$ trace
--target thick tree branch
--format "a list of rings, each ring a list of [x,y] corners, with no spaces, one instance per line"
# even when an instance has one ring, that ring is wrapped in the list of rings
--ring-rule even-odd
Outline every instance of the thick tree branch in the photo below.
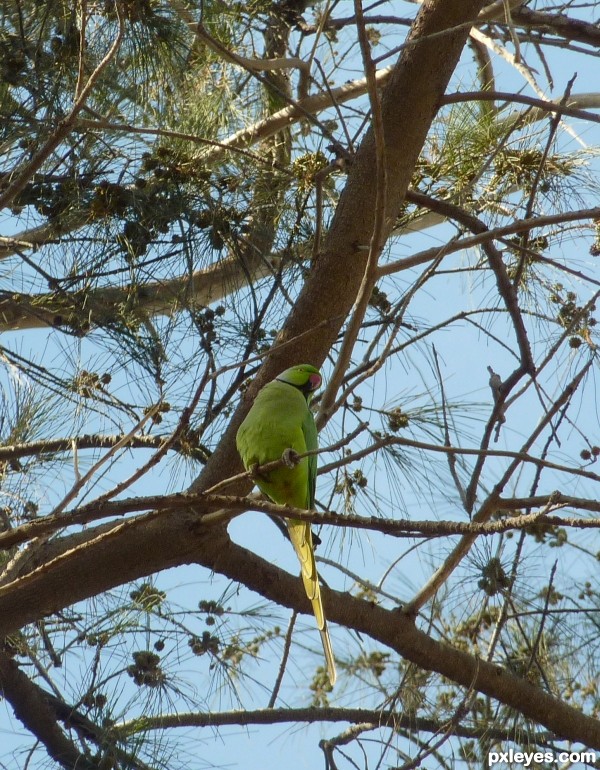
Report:
[[[115,309],[133,304],[133,311],[143,317],[172,314],[184,307],[200,307],[214,303],[243,287],[275,274],[285,267],[284,255],[274,254],[267,258],[263,252],[260,260],[252,259],[245,261],[238,256],[230,257],[190,275],[149,283],[142,286],[104,287],[66,297],[55,293],[37,294],[20,294],[14,291],[0,298],[0,330],[30,329],[59,326],[80,328],[83,319],[88,326],[108,324],[119,318]],[[600,207],[591,208],[523,220],[482,234],[447,244],[392,263],[382,265],[377,269],[380,276],[407,269],[490,240],[527,229],[586,219],[594,219],[600,217]],[[310,243],[297,250],[296,259],[309,259]],[[255,241],[253,247],[245,252],[248,257],[259,253]],[[436,214],[435,221],[428,222],[427,226],[437,224],[445,218]],[[297,263],[291,258],[287,263],[291,266]],[[405,231],[394,230],[395,237]],[[412,224],[406,230],[414,229]],[[0,257],[2,251],[0,238]]]
[[[0,296],[0,330],[28,329],[50,327],[63,327],[79,329],[84,320],[87,327],[115,323],[119,318],[119,308],[127,306],[127,310],[141,317],[170,314],[183,307],[201,307],[214,303],[238,289],[265,277],[274,275],[280,267],[281,257],[269,259],[263,255],[269,253],[268,242],[260,244],[264,251],[258,251],[258,242],[248,240],[248,247],[241,256],[230,257],[193,274],[136,286],[114,286],[66,295],[51,293],[37,295],[21,294],[14,292]]]
[[[496,665],[484,662],[435,640],[417,629],[409,618],[402,612],[387,610],[350,595],[322,588],[329,619],[364,633],[397,651],[407,659],[428,670],[435,671],[466,687],[471,686],[513,708],[546,727],[561,738],[579,741],[592,748],[600,748],[600,722],[585,715],[535,686]],[[66,573],[59,560],[41,569],[35,587],[32,582],[11,596],[10,587],[0,590],[0,633],[5,634],[12,630],[7,622],[11,619],[20,625],[32,616],[32,605],[50,605],[49,609],[56,608],[64,578],[73,574],[85,584],[84,592],[71,585],[69,593],[87,593],[91,582],[108,586],[115,578],[109,574],[109,564],[121,564],[125,556],[136,563],[127,566],[127,571],[138,576],[154,572],[155,562],[164,543],[156,543],[156,521],[149,526],[139,528],[127,542],[135,543],[138,555],[123,552],[119,539],[109,535],[105,542],[107,547],[99,560],[98,539],[95,547],[71,553],[68,562],[69,569]],[[310,607],[299,580],[246,550],[225,539],[215,540],[216,530],[203,531],[201,520],[193,522],[187,517],[183,531],[189,560],[194,562],[194,549],[203,566],[230,577],[283,606],[309,613]],[[170,561],[173,554],[172,545],[162,559]],[[210,547],[201,547],[207,536]],[[75,571],[80,562],[81,570]]]
[[[472,687],[509,706],[550,730],[558,737],[581,742],[588,747],[600,749],[600,721],[585,715],[575,708],[497,665],[476,658],[436,640],[416,628],[412,621],[399,611],[386,610],[371,603],[331,589],[323,589],[324,601],[329,619],[368,635],[395,650],[406,659],[427,670],[435,671],[467,688]],[[298,581],[274,568],[271,564],[230,543],[227,550],[215,555],[215,569],[250,587],[280,604],[309,612],[309,607]]]
[[[596,48],[600,47],[600,30],[597,25],[559,13],[547,13],[534,10],[522,5],[512,11],[512,20],[518,25],[528,29],[541,30],[566,39],[586,44]]]
[[[198,307],[209,305],[222,299],[236,290],[277,273],[286,266],[284,255],[276,253],[265,258],[264,252],[260,260],[252,259],[250,265],[236,256],[228,258],[192,274],[164,281],[153,282],[137,287],[104,287],[90,291],[80,297],[76,294],[67,299],[52,293],[33,295],[12,292],[0,299],[0,330],[30,329],[57,326],[81,326],[82,316],[87,323],[101,325],[115,321],[115,309],[134,300],[133,311],[142,316],[169,315],[181,309],[185,299],[185,306]],[[600,218],[600,206],[521,220],[433,248],[390,263],[378,265],[378,277],[402,271],[498,238],[536,228],[584,220]],[[295,258],[308,260],[311,247],[308,243],[303,251],[299,248]],[[418,191],[409,191],[406,199],[417,203],[421,195]],[[439,209],[430,225],[437,224],[446,218]],[[581,277],[579,273],[563,265],[564,270]],[[394,229],[394,237],[406,231]],[[296,260],[287,260],[289,266],[296,265]],[[251,254],[259,253],[254,245]],[[2,255],[2,242],[0,238],[0,259]],[[81,308],[85,299],[85,313]]]
[[[499,239],[506,236],[541,227],[583,220],[594,220],[600,217],[600,207],[594,207],[580,210],[568,211],[563,213],[530,218],[526,220],[518,220],[511,224],[492,229],[487,229],[476,235],[449,242],[440,247],[431,248],[405,258],[389,263],[380,265],[378,272],[380,276],[388,275],[397,272],[431,261],[440,257],[477,246],[487,241]],[[414,203],[423,200],[423,195],[417,191],[409,190],[405,199]],[[441,207],[438,211],[441,219],[445,219],[450,213],[442,214]]]
[[[99,770],[99,766],[84,755],[66,736],[57,723],[57,717],[47,701],[44,694],[20,669],[14,660],[4,651],[0,649],[0,692],[14,710],[15,715],[45,748],[50,758],[66,770]]]
[[[6,633],[31,620],[117,585],[177,564],[194,562],[238,581],[282,605],[306,612],[310,609],[299,580],[229,541],[224,531],[216,527],[206,528],[201,519],[182,512],[142,522],[127,522],[82,535],[77,547],[61,555],[60,544],[49,543],[46,553],[54,556],[0,591],[0,633]],[[369,131],[358,151],[321,254],[280,337],[283,341],[300,339],[275,353],[266,363],[194,488],[207,488],[241,467],[232,442],[238,425],[256,389],[290,363],[302,360],[321,363],[356,297],[364,273],[366,250],[374,228],[375,196],[371,180],[375,156],[374,134]],[[462,49],[469,23],[483,3],[473,1],[458,3],[424,2],[410,38],[381,98],[388,165],[388,187],[384,238],[391,232],[432,119]],[[522,712],[562,737],[600,748],[600,723],[505,670],[444,645],[416,629],[409,617],[324,588],[323,593],[330,619],[372,636],[423,668],[440,673],[467,688],[474,684],[476,689]],[[318,325],[321,331],[312,335],[306,331]]]
[[[61,454],[86,449],[110,449],[123,440],[123,435],[85,434],[66,438],[44,439],[20,444],[0,446],[0,462],[5,462],[22,458]],[[158,449],[169,440],[169,436],[140,435],[132,437],[127,443],[127,448]],[[179,438],[168,448],[173,451],[187,453],[190,448]]]
[[[0,634],[5,635],[45,612],[50,612],[78,599],[102,591],[120,582],[149,574],[160,568],[193,561],[243,584],[279,604],[306,613],[311,611],[300,580],[229,541],[219,529],[205,527],[200,519],[182,513],[142,522],[128,522],[100,533],[85,533],[86,541],[66,554],[44,563],[33,572],[0,590]],[[441,674],[466,687],[471,686],[512,707],[543,725],[560,737],[578,740],[591,747],[600,748],[600,723],[497,666],[479,661],[467,654],[436,641],[415,628],[410,618],[398,611],[389,611],[342,593],[323,588],[329,619],[362,632],[387,645],[418,665]]]
[[[558,493],[539,494],[536,483],[532,485],[530,497],[504,497],[503,487],[514,480],[522,468],[526,476],[532,466],[568,474],[573,483],[585,478],[588,483],[599,478],[589,467],[567,467],[545,460],[547,447],[558,438],[559,426],[554,417],[565,418],[568,403],[592,362],[579,372],[557,400],[540,391],[540,399],[553,404],[518,452],[489,451],[489,437],[495,413],[483,430],[484,437],[479,447],[460,449],[373,433],[373,442],[365,448],[364,435],[359,453],[340,452],[334,456],[340,460],[321,469],[325,473],[383,449],[388,444],[407,447],[410,454],[433,452],[451,459],[462,455],[475,457],[469,496],[473,505],[481,487],[482,469],[490,457],[495,468],[493,482],[499,482],[481,506],[474,522],[395,520],[394,504],[387,514],[389,518],[339,516],[332,512],[300,511],[266,502],[255,502],[253,497],[240,497],[251,486],[247,473],[235,475],[241,467],[233,442],[240,421],[259,387],[269,380],[286,365],[305,361],[320,365],[327,356],[339,351],[339,336],[349,314],[358,306],[357,329],[362,319],[362,309],[369,297],[371,285],[380,276],[430,261],[431,252],[413,256],[384,268],[375,267],[381,249],[398,231],[395,228],[426,136],[432,130],[432,121],[440,105],[451,103],[454,96],[444,97],[447,81],[458,61],[471,25],[484,20],[477,12],[484,3],[474,0],[450,3],[447,0],[425,0],[408,40],[397,48],[403,52],[398,65],[376,74],[368,50],[367,30],[364,28],[360,0],[356,0],[359,35],[369,76],[369,94],[375,114],[374,127],[366,135],[349,165],[347,181],[328,233],[314,250],[311,261],[309,228],[303,228],[312,219],[309,188],[287,187],[285,175],[280,172],[289,166],[289,137],[274,136],[286,132],[291,123],[309,117],[309,123],[319,124],[309,108],[328,101],[337,108],[356,84],[340,91],[337,101],[330,93],[302,100],[227,140],[223,144],[196,153],[194,160],[203,159],[215,185],[213,195],[235,205],[234,221],[239,214],[244,219],[243,229],[236,240],[237,254],[212,267],[195,273],[198,241],[186,233],[181,236],[181,246],[168,249],[165,261],[162,256],[144,258],[114,270],[106,261],[106,267],[92,267],[94,256],[105,235],[110,248],[104,250],[106,260],[113,260],[115,246],[109,242],[119,221],[146,215],[145,207],[128,204],[123,219],[112,208],[105,210],[107,232],[102,234],[98,220],[93,228],[82,233],[84,241],[91,233],[94,251],[80,264],[79,255],[85,252],[85,242],[74,248],[74,267],[68,284],[68,278],[53,279],[52,257],[62,248],[50,226],[44,232],[58,247],[50,250],[50,268],[37,262],[22,252],[35,245],[19,238],[0,239],[0,257],[11,250],[18,253],[28,270],[38,270],[50,290],[57,288],[56,292],[35,297],[28,295],[26,283],[20,287],[23,293],[6,292],[0,305],[0,328],[64,327],[66,331],[84,334],[94,324],[114,324],[109,329],[120,329],[122,323],[137,313],[143,321],[149,315],[192,311],[193,320],[199,320],[193,311],[198,305],[208,305],[233,287],[247,286],[262,276],[273,277],[272,292],[263,308],[280,311],[277,303],[269,305],[280,289],[284,299],[294,306],[276,344],[267,354],[262,347],[255,359],[239,360],[250,354],[250,346],[238,357],[227,347],[225,334],[219,341],[230,365],[223,370],[232,374],[224,395],[215,409],[224,418],[233,413],[231,422],[212,457],[208,457],[204,470],[191,488],[195,491],[179,494],[116,501],[106,499],[122,492],[126,484],[151,466],[149,464],[98,500],[59,515],[39,519],[10,531],[0,532],[0,548],[13,548],[12,560],[4,572],[4,582],[0,574],[0,637],[34,621],[46,626],[45,614],[65,619],[73,639],[83,638],[85,620],[75,620],[72,625],[68,614],[55,614],[80,601],[87,601],[114,587],[184,564],[197,564],[205,572],[227,578],[296,613],[311,611],[300,580],[273,565],[269,556],[263,559],[232,542],[226,530],[228,520],[248,509],[261,510],[285,519],[290,517],[341,528],[358,528],[379,533],[377,540],[381,542],[383,537],[453,537],[447,551],[461,539],[444,563],[444,554],[437,560],[440,567],[423,589],[403,611],[398,606],[401,600],[375,586],[371,594],[393,610],[347,593],[323,588],[324,602],[331,621],[368,636],[407,658],[405,683],[410,684],[409,672],[414,672],[425,684],[417,682],[415,698],[446,679],[450,681],[448,694],[456,693],[453,682],[464,688],[469,695],[476,691],[494,700],[492,710],[497,706],[503,715],[514,709],[551,732],[535,734],[541,740],[576,740],[600,750],[600,722],[569,706],[570,701],[551,677],[542,672],[543,685],[535,685],[528,673],[512,667],[512,660],[501,644],[509,639],[509,629],[503,625],[507,609],[492,636],[501,642],[489,652],[489,661],[481,662],[476,653],[468,654],[458,638],[456,643],[458,650],[439,641],[444,632],[430,622],[427,634],[419,608],[434,595],[477,538],[522,528],[521,542],[531,542],[530,533],[558,527],[599,528],[598,520],[591,518],[576,518],[575,514],[556,517],[555,510],[568,509],[600,513],[600,504],[593,498],[593,489],[585,499]],[[68,730],[78,735],[86,753],[88,740],[97,743],[102,737],[102,728],[97,729],[82,715],[69,711],[69,705],[20,685],[19,677],[27,671],[4,659],[0,650],[0,684],[13,704],[16,712],[35,737],[40,738],[53,758],[57,755],[65,767],[79,768],[82,765],[74,761],[73,748],[66,742]],[[527,372],[531,375],[527,384],[512,400],[525,394],[524,404],[536,395],[529,391],[535,372],[524,323],[541,316],[536,309],[521,313],[515,291],[511,291],[502,257],[492,243],[500,231],[482,231],[483,223],[476,221],[473,238],[464,238],[456,248],[465,248],[465,244],[481,243],[497,279],[500,296],[504,299],[506,310],[477,302],[477,318],[489,318],[493,322],[509,315],[514,325],[519,351],[509,332],[512,349],[502,339],[502,333],[481,324],[476,327],[501,349],[520,358],[520,365],[504,386],[505,394],[497,389],[499,409],[509,390]],[[379,363],[397,353],[403,365],[417,345],[437,330],[450,328],[458,318],[468,318],[469,311],[440,322],[431,320],[424,332],[406,324],[406,342],[393,342],[395,324],[399,330],[413,293],[423,285],[415,280],[401,300],[390,297],[390,311],[386,307],[387,298],[376,307],[380,315],[372,324],[365,325],[369,337],[360,343],[366,352],[360,372],[369,377],[368,358]],[[292,717],[295,721],[327,718],[326,712],[299,712],[278,719],[278,711],[226,714],[184,714],[144,722],[143,719],[123,723],[111,734],[112,725],[106,724],[107,745],[112,749],[120,739],[134,736],[134,743],[141,740],[140,731],[179,726],[188,719],[188,724],[216,726],[222,718],[221,724],[268,724]],[[338,711],[331,718],[353,718],[360,729],[370,730],[384,724],[394,730],[409,733],[416,727],[429,732],[444,732],[449,726],[415,717],[413,708],[407,704],[412,693],[394,691],[393,666],[398,667],[396,655],[390,663],[386,678],[377,684],[390,689],[382,699],[388,711],[346,710],[345,717]],[[80,150],[89,141],[106,141],[112,130],[131,133],[131,143],[120,142],[113,147],[117,151],[114,166],[107,153],[107,174],[118,173],[118,165],[126,175],[137,170],[137,148],[147,139],[138,135],[145,129],[126,125],[133,114],[124,111],[123,124],[109,126],[102,120],[96,122],[76,120],[67,131],[82,130],[81,138],[74,138],[73,172],[77,180],[79,164],[85,162],[87,150]],[[265,38],[278,39],[282,50],[267,50],[268,67],[291,63],[286,35],[300,11],[294,6],[289,15],[281,12],[289,3],[277,3],[265,12],[267,20]],[[244,152],[249,143],[263,142],[261,149],[267,157],[261,168],[256,158],[247,158],[255,166],[253,179],[259,182],[250,191],[247,184],[240,189],[233,178],[219,176],[214,164],[227,163],[232,152]],[[186,366],[196,356],[181,351],[181,360],[175,361],[172,357],[166,366],[163,379],[157,363],[154,383],[165,392],[177,392],[179,400],[197,386],[188,384],[196,369]],[[564,108],[541,100],[524,102],[530,109],[515,118],[513,113],[506,118],[508,126],[513,118],[524,126],[525,116],[548,116],[550,113],[556,123],[560,114],[578,118],[590,116],[579,109],[582,105],[570,104]],[[561,361],[557,355],[576,322],[567,319],[559,342],[547,343],[540,370],[552,359],[568,373],[562,372],[562,389],[577,367],[583,367],[581,356]],[[518,741],[518,734],[512,730],[479,732],[479,711],[471,716],[465,727],[456,717],[447,733],[482,739]],[[518,13],[521,0],[499,0],[483,10],[487,21],[502,20],[505,13],[509,34],[518,46],[518,38],[510,15]],[[532,664],[539,641],[540,652],[550,625],[543,619],[549,617],[550,590],[555,590],[551,580],[544,609],[530,620],[538,622],[541,613],[542,620],[534,634],[535,645],[525,644],[525,658]],[[295,241],[302,234],[306,241],[294,247],[297,253],[271,257],[275,234],[281,234],[295,217],[290,238]],[[90,282],[131,280],[131,287],[114,286],[68,296],[68,287],[86,279],[85,271],[90,267]],[[249,361],[266,360],[235,412],[236,388]],[[120,676],[118,659],[111,655],[109,669],[99,673],[110,650],[99,645],[94,659],[98,663],[98,677],[94,681],[109,681],[113,675]],[[304,289],[294,283],[293,296],[288,296],[278,277],[294,261],[303,281],[308,275]],[[256,89],[249,87],[246,78],[223,78],[225,88],[234,82],[241,90],[235,92],[242,98],[236,104],[255,104]],[[22,201],[36,201],[39,213],[54,210],[44,204],[63,190],[47,178],[51,197],[31,195],[29,188]],[[350,138],[351,125],[360,122],[361,115],[349,109],[347,113],[338,108],[338,117],[345,123],[346,115],[351,116],[344,129],[350,147],[354,140]],[[7,470],[6,463],[22,455],[23,447],[0,449],[0,471]],[[257,310],[262,299],[260,287],[254,293],[254,324],[257,327],[272,314]],[[550,435],[541,457],[532,457],[533,443],[543,430]],[[78,85],[75,92],[76,101],[84,89],[84,45],[80,45]],[[528,225],[516,223],[506,233],[550,224],[550,218],[528,219]],[[220,44],[213,45],[227,60],[253,69],[253,61],[220,50]],[[586,427],[573,426],[584,437],[590,460],[598,451]],[[179,326],[164,323],[176,332],[165,338],[165,356],[177,345]],[[89,188],[78,188],[80,194],[74,196],[72,214],[77,206],[89,204]],[[431,259],[436,260],[424,274],[436,273],[438,262],[455,247],[438,249]],[[50,148],[48,158],[41,158],[43,168],[62,148],[68,153],[71,140],[60,142],[57,148]],[[245,324],[248,321],[247,307],[233,307],[233,315]],[[8,478],[13,487],[27,490],[26,476]],[[430,223],[458,213],[440,207]],[[476,650],[487,632],[481,627],[468,650]],[[174,146],[184,146],[185,136],[166,131]],[[494,654],[502,655],[508,668],[505,670],[489,662]],[[138,287],[135,282],[138,271],[152,282]],[[356,681],[355,661],[349,661],[346,674]],[[221,489],[226,482],[233,496],[209,494]],[[132,389],[147,394],[146,382],[132,383]],[[25,547],[16,548],[32,538],[54,535]],[[212,420],[214,398],[209,398],[206,421]],[[469,95],[478,99],[492,98],[497,101],[498,93]],[[316,47],[303,71],[307,76],[315,59]],[[104,517],[113,519],[86,529],[81,527]],[[245,29],[243,41],[254,43],[258,39]],[[405,277],[384,281],[397,289]],[[248,17],[253,22],[264,19],[262,9],[257,17],[251,10]],[[246,325],[242,337],[235,340],[235,351],[244,345]],[[338,741],[358,735],[358,730],[351,728]],[[164,239],[156,239],[151,247],[160,251],[164,245]],[[182,258],[187,266],[180,270],[174,266],[175,258]],[[470,227],[474,222],[462,212],[458,218]],[[554,223],[568,222],[571,214],[557,216]],[[124,106],[135,106],[140,102],[125,96]],[[85,42],[85,23],[79,25],[80,42]],[[583,341],[594,352],[592,332]],[[114,21],[107,15],[105,34],[109,34]],[[487,27],[496,40],[501,38],[496,26]],[[271,76],[285,82],[287,75],[271,75],[260,79],[265,83]],[[162,129],[149,129],[152,144]],[[357,584],[371,589],[366,580],[356,574]],[[363,406],[380,412],[385,420],[386,407]],[[585,308],[582,311],[575,299],[571,304],[582,318]],[[168,273],[171,281],[156,281],[157,276]],[[176,432],[168,439],[173,447],[180,436]],[[55,451],[63,451],[71,447],[54,443]],[[398,702],[405,707],[402,715],[395,714]],[[9,512],[5,512],[3,520],[6,527],[10,526]],[[127,365],[124,377],[127,378],[135,369]],[[81,227],[92,223],[92,218],[80,220]],[[540,291],[550,296],[547,285],[541,285]],[[338,367],[342,372],[346,358],[341,357]],[[515,575],[520,549],[513,560]],[[374,184],[373,169],[378,168],[377,184]],[[69,217],[58,216],[58,227]],[[17,179],[23,164],[13,169]],[[185,374],[176,383],[174,372]],[[596,218],[600,208],[588,209]],[[562,456],[570,457],[571,443]],[[64,721],[64,735],[56,721]],[[204,341],[204,333],[198,321],[198,331]],[[35,189],[38,173],[30,180]],[[170,188],[160,189],[167,199]],[[86,2],[82,3],[82,14],[85,20]],[[234,326],[226,327],[227,318],[222,319],[228,333]],[[352,387],[361,377],[350,378]],[[576,702],[590,704],[583,696]],[[229,77],[232,67],[223,66]],[[575,190],[572,177],[568,190]],[[56,627],[57,633],[63,633],[64,626]],[[323,32],[325,22],[318,28],[319,35]],[[509,589],[506,603],[513,600]],[[232,674],[237,672],[237,663],[233,663]],[[563,204],[568,207],[567,196],[562,197]],[[591,601],[582,612],[590,612]],[[476,611],[468,621],[476,622]],[[252,343],[259,335],[249,334]],[[107,395],[103,405],[110,409]],[[169,114],[176,114],[179,102]],[[515,611],[515,623],[518,624],[518,608]],[[507,220],[509,216],[505,211],[499,212]],[[91,402],[84,403],[82,415]],[[161,443],[163,454],[169,446]],[[39,452],[49,451],[40,444]],[[168,622],[168,615],[161,615],[163,621]],[[128,514],[126,521],[116,518]],[[124,279],[130,266],[133,272]],[[562,644],[561,653],[570,646]],[[31,137],[37,132],[32,124]],[[583,31],[595,35],[592,28]],[[39,141],[41,145],[51,129]],[[333,404],[332,413],[341,403]],[[281,314],[276,328],[281,328]],[[525,625],[517,631],[524,634]],[[244,125],[242,117],[236,125]],[[157,264],[159,272],[151,272]],[[56,531],[69,527],[59,535]],[[134,155],[124,144],[134,149]],[[433,678],[428,672],[438,672]],[[29,697],[29,703],[19,699]],[[362,93],[366,92],[365,78]],[[535,349],[539,353],[541,341]],[[360,355],[358,347],[353,355]],[[222,422],[214,430],[221,430]],[[539,52],[544,67],[543,53]]]

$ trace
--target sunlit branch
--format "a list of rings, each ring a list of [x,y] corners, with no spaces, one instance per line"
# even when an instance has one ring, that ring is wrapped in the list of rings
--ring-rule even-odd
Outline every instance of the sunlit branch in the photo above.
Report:
[[[557,114],[580,119],[595,123],[600,123],[600,116],[573,105],[580,104],[585,107],[594,108],[600,108],[600,93],[594,93],[574,94],[570,96],[567,104],[563,106],[559,103],[512,92],[496,91],[479,91],[475,92],[460,92],[452,94],[446,94],[442,99],[443,104],[452,104],[473,101],[490,101],[513,102],[535,107],[538,111],[525,115],[521,113],[503,118],[504,122],[520,120],[525,117],[529,123],[538,120],[544,115]]]
[[[19,444],[0,447],[0,463],[27,457],[37,457],[44,459],[55,454],[70,453],[75,448],[79,450],[92,449],[109,449],[122,441],[124,435],[114,435],[87,434],[67,438],[45,439]],[[128,440],[127,448],[134,449],[156,449],[163,445],[167,439],[167,436],[137,435]],[[177,441],[169,448],[173,451],[181,451],[181,442]]]
[[[523,507],[538,507],[543,509],[530,514],[516,515],[489,522],[459,522],[439,520],[420,521],[398,518],[391,519],[378,516],[365,517],[352,514],[341,514],[331,511],[321,512],[279,505],[258,497],[238,497],[223,495],[181,493],[129,498],[118,501],[91,503],[60,515],[47,516],[0,534],[0,549],[7,549],[24,542],[72,526],[90,523],[105,518],[122,517],[133,513],[148,511],[143,518],[148,521],[168,512],[181,510],[193,512],[207,527],[222,521],[223,515],[229,518],[249,510],[259,511],[289,519],[305,520],[320,525],[376,531],[387,535],[401,537],[419,535],[427,537],[458,535],[491,535],[537,525],[550,528],[560,526],[581,529],[600,529],[600,521],[593,519],[554,516],[548,512],[566,507],[600,513],[600,503],[596,500],[576,497],[558,492],[549,495],[526,498],[497,498],[489,514],[508,511],[518,511]],[[219,513],[218,519],[211,518],[214,511]]]
[[[582,19],[571,17],[563,13],[552,13],[535,10],[520,3],[512,10],[512,17],[514,22],[521,26],[535,30],[541,29],[545,31],[568,40],[574,40],[597,48],[600,44],[600,31],[597,24],[589,23]]]

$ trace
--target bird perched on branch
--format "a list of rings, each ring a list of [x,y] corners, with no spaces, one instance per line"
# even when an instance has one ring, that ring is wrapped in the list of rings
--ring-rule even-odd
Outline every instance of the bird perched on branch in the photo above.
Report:
[[[236,444],[245,468],[254,472],[253,477],[259,489],[275,503],[311,510],[314,506],[318,456],[297,457],[318,447],[317,431],[310,404],[313,395],[320,385],[322,380],[319,370],[307,363],[286,370],[259,391],[250,410],[237,432]],[[296,519],[286,519],[290,539],[300,562],[303,584],[312,607],[321,636],[330,684],[335,684],[336,669],[321,596],[310,523]],[[280,459],[284,461],[281,466],[263,475],[257,467]]]

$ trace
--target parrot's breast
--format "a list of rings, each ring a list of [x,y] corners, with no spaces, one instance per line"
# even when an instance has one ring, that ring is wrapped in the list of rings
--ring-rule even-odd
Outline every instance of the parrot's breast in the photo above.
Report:
[[[301,454],[306,452],[307,448],[303,425],[307,415],[312,419],[305,397],[298,389],[286,383],[274,381],[263,388],[258,394],[248,414],[238,430],[236,441],[244,466],[248,469],[257,464],[262,465],[280,459],[287,448]],[[275,502],[305,508],[310,500],[308,459],[304,458],[293,468],[283,466],[256,478],[258,487]]]

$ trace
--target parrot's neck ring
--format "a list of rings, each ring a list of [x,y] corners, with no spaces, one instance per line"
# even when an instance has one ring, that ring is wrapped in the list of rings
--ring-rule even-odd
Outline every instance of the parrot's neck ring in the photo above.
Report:
[[[277,378],[276,377],[276,381],[280,382],[296,389],[301,392],[304,396],[308,397],[314,390],[311,386],[310,381],[303,385],[299,385],[295,384],[283,379]]]

